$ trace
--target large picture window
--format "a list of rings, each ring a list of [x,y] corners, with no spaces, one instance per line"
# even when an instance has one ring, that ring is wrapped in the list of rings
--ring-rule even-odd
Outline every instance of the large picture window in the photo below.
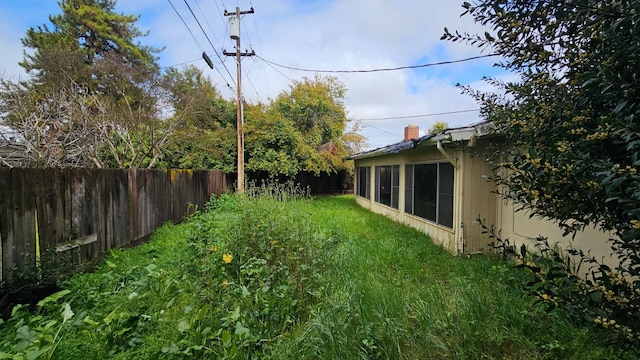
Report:
[[[453,227],[453,212],[454,168],[450,163],[435,163],[431,164],[406,165],[405,192],[405,212],[409,213],[451,228]]]
[[[357,167],[357,175],[356,194],[361,197],[368,199],[370,199],[370,167]]]
[[[398,209],[399,195],[399,165],[392,165],[388,166],[375,166],[375,201],[382,204]]]

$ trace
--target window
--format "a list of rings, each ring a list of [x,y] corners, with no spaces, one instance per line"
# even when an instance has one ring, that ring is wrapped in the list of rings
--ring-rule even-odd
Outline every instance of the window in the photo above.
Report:
[[[409,213],[451,228],[453,227],[453,212],[454,168],[450,163],[434,163],[434,164],[406,165],[405,192],[405,212]]]
[[[357,167],[357,181],[356,188],[357,186],[356,193],[357,195],[365,198],[370,199],[370,167]]]
[[[375,201],[382,204],[398,209],[399,193],[399,165],[394,165],[390,166],[375,166]]]

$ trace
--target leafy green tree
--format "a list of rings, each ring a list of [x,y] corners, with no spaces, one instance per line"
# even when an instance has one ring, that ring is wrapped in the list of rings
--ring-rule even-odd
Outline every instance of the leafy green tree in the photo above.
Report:
[[[448,124],[445,122],[437,122],[432,125],[432,126],[428,131],[429,134],[437,134],[447,129],[448,128]]]
[[[305,78],[301,81],[295,81],[290,86],[289,90],[281,93],[270,105],[265,111],[266,115],[281,125],[281,135],[290,140],[297,139],[297,146],[294,154],[296,161],[291,163],[292,167],[283,173],[294,175],[301,171],[318,175],[322,173],[328,174],[343,170],[350,170],[350,163],[343,160],[348,153],[348,147],[356,147],[364,139],[352,133],[345,132],[348,121],[344,107],[343,99],[346,89],[343,84],[333,77],[324,77],[316,76],[312,79]],[[274,139],[262,145],[276,145],[279,140]],[[284,151],[279,145],[271,149],[276,152]],[[260,153],[267,153],[266,149],[256,149]],[[250,158],[257,158],[254,154],[250,152]],[[252,126],[250,118],[247,125]],[[247,137],[247,145],[251,145]],[[252,169],[258,170],[259,166]]]
[[[464,13],[488,29],[483,35],[445,31],[444,39],[467,42],[502,56],[504,60],[498,65],[519,74],[519,80],[510,82],[488,79],[503,95],[481,93],[469,88],[464,89],[476,98],[482,107],[482,115],[495,124],[497,130],[515,150],[497,154],[495,163],[509,170],[498,174],[495,180],[505,188],[504,196],[537,215],[557,220],[567,234],[594,225],[613,232],[614,236],[610,241],[613,252],[622,264],[614,271],[603,265],[596,268],[588,287],[566,300],[596,319],[608,318],[617,320],[616,328],[633,333],[638,342],[640,317],[640,188],[640,125],[640,41],[640,1],[549,0],[541,1],[507,0],[482,0],[464,4]],[[598,262],[582,254],[587,261]]]
[[[25,59],[19,64],[36,79],[36,83],[54,85],[56,80],[65,80],[69,77],[93,90],[107,91],[110,84],[127,79],[139,82],[158,69],[154,54],[160,50],[135,43],[136,39],[145,35],[135,24],[137,16],[115,13],[116,0],[63,0],[58,3],[63,14],[49,16],[52,28],[45,24],[36,28],[30,28],[22,41],[24,46],[33,50],[33,53],[25,52]]]
[[[280,177],[291,178],[298,174],[303,168],[303,156],[311,156],[305,153],[308,148],[304,142],[303,136],[291,119],[285,118],[280,112],[261,104],[245,107],[246,124],[245,129],[246,170],[257,178],[274,177]]]
[[[294,81],[290,86],[289,91],[284,91],[274,100],[273,105],[282,115],[295,121],[296,128],[307,135],[309,144],[321,145],[339,137],[344,130],[347,120],[343,101],[346,88],[337,78],[331,77],[323,78],[317,75],[313,79],[305,78],[301,81]]]
[[[235,171],[237,150],[236,145],[236,105],[230,101],[223,99],[219,92],[204,75],[200,70],[192,65],[181,70],[172,68],[168,69],[165,75],[166,86],[170,91],[170,102],[175,112],[174,116],[180,116],[183,120],[177,128],[172,141],[165,149],[162,166],[172,168],[215,168],[230,173]]]

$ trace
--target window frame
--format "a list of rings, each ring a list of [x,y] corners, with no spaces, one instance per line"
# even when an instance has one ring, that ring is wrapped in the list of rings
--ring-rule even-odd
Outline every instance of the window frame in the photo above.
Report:
[[[367,199],[371,199],[371,181],[370,176],[371,170],[371,166],[358,166],[356,169],[357,178],[356,187],[356,195]],[[362,189],[363,181],[364,179],[364,189]],[[362,176],[362,171],[364,171],[364,176]]]
[[[400,165],[379,165],[375,166],[375,192],[374,201],[377,203],[388,206],[395,209],[399,209],[400,171]],[[389,199],[387,203],[385,194],[389,193]],[[389,191],[381,191],[387,187],[388,187]],[[384,175],[385,179],[380,178]],[[385,174],[388,170],[389,174]]]
[[[412,215],[448,228],[453,229],[455,206],[455,168],[450,162],[429,162],[425,163],[405,164],[405,212]],[[422,215],[416,213],[416,186],[420,186],[415,179],[417,166],[432,166],[435,165],[435,175],[432,176],[436,182],[435,193],[435,219],[431,219]],[[444,169],[443,166],[448,166],[448,169]],[[451,179],[450,184],[447,180]],[[446,180],[447,184],[443,184]]]

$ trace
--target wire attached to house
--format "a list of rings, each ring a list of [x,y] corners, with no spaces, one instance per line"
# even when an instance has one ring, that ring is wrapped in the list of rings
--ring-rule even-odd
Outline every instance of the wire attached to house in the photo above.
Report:
[[[428,117],[446,115],[458,114],[463,113],[476,112],[480,110],[479,107],[478,109],[474,109],[462,110],[446,112],[432,113],[425,114],[409,115],[401,116],[387,117],[373,118],[369,118],[353,119],[359,121],[378,121],[385,120],[406,119],[413,118]]]
[[[312,69],[300,68],[276,63],[256,55],[256,57],[272,65],[291,70],[308,72],[323,73],[364,73],[383,72],[430,67],[451,64],[465,62],[485,58],[498,56],[501,54],[495,53],[482,55],[462,59],[445,61],[440,62],[415,65],[404,66],[389,68],[362,69],[356,70],[332,70]]]

